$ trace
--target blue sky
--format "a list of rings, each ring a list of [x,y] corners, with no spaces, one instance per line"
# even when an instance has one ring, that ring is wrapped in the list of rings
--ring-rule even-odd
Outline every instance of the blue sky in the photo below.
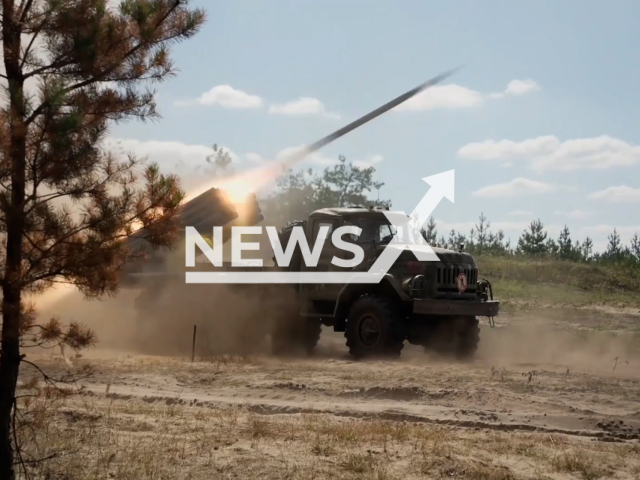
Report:
[[[190,3],[207,8],[208,22],[196,37],[172,49],[178,76],[158,86],[161,120],[153,123],[129,123],[115,127],[111,133],[125,147],[141,153],[184,176],[187,187],[212,143],[223,144],[236,155],[239,169],[251,169],[287,148],[308,144],[440,72],[462,64],[464,69],[402,110],[390,112],[333,143],[304,164],[320,168],[340,154],[360,163],[373,163],[385,184],[380,195],[392,199],[394,207],[410,212],[428,188],[420,178],[451,169],[456,169],[456,204],[444,201],[434,214],[445,231],[452,226],[467,230],[482,212],[514,241],[528,221],[540,217],[554,236],[566,222],[576,238],[589,234],[601,248],[615,226],[626,240],[640,228],[640,133],[637,116],[640,111],[639,3],[631,1],[450,1],[446,2],[337,0],[237,0]]]

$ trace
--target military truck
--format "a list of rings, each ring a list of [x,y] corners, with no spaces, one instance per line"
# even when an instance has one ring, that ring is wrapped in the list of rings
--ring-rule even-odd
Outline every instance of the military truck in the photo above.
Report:
[[[359,245],[365,251],[365,259],[358,266],[347,270],[367,271],[385,248],[402,248],[400,255],[378,284],[301,284],[279,287],[295,289],[300,314],[291,318],[279,318],[269,327],[274,353],[286,353],[300,346],[310,353],[318,341],[322,325],[333,327],[334,331],[343,332],[351,355],[357,358],[372,356],[399,356],[405,341],[433,351],[463,359],[471,358],[477,349],[479,338],[478,317],[495,317],[499,310],[499,302],[494,300],[490,283],[478,277],[478,270],[472,256],[464,252],[433,248],[440,261],[418,261],[412,252],[401,245],[389,245],[396,232],[380,207],[326,208],[310,213],[308,220],[293,222],[281,230],[280,241],[285,249],[294,227],[303,227],[309,246],[313,245],[321,226],[329,226],[329,232],[346,225],[355,225],[361,229],[360,236],[346,235],[345,240]],[[345,257],[351,255],[328,242],[322,247],[317,266],[307,267],[297,246],[288,268],[289,271],[344,271],[330,262],[335,255]],[[281,267],[225,267],[235,270],[262,271]],[[238,285],[234,288],[250,291],[252,285]]]
[[[287,308],[267,319],[253,318],[244,328],[248,343],[259,342],[263,336],[270,335],[273,353],[281,355],[301,350],[311,353],[319,340],[322,324],[344,334],[350,354],[355,358],[399,356],[405,341],[431,351],[461,359],[473,358],[479,342],[479,317],[495,317],[499,310],[499,302],[493,299],[491,283],[478,277],[478,269],[472,256],[464,252],[433,248],[440,261],[418,261],[410,250],[404,249],[378,284],[314,284],[274,285],[244,284],[225,286],[236,292],[235,302],[262,297],[266,310],[270,298],[287,299]],[[312,212],[307,220],[292,222],[280,231],[280,242],[285,250],[294,227],[303,227],[309,246],[313,245],[321,226],[329,226],[329,232],[346,225],[354,225],[362,229],[359,236],[346,235],[344,239],[359,245],[365,251],[365,258],[353,271],[367,271],[385,248],[404,248],[390,243],[396,233],[381,208],[352,207],[348,208],[326,208]],[[184,269],[170,273],[162,270],[132,275],[143,288],[142,299],[146,299],[146,307],[140,302],[142,322],[156,317],[150,313],[149,306],[154,304],[154,296],[163,291],[171,291],[181,311],[197,300],[188,300],[190,292],[200,292],[196,297],[206,305],[206,290],[213,291],[216,285],[185,285]],[[290,271],[321,271],[344,270],[330,263],[334,256],[349,256],[348,252],[338,249],[330,242],[325,242],[317,266],[307,267],[297,246],[288,267],[255,266],[233,267],[229,263],[217,268],[206,261],[199,263],[195,270],[262,272],[286,269]],[[208,310],[208,315],[222,314],[230,306],[219,300]]]
[[[335,331],[344,332],[350,353],[357,358],[372,356],[399,356],[405,341],[460,358],[470,358],[475,353],[479,340],[478,316],[492,317],[498,314],[499,302],[494,300],[491,285],[480,278],[473,257],[461,251],[434,249],[440,261],[419,262],[410,251],[403,251],[379,284],[233,285],[236,305],[224,305],[230,294],[215,295],[216,285],[185,285],[184,256],[152,252],[146,263],[127,266],[122,286],[142,289],[137,305],[147,332],[162,330],[166,336],[182,335],[184,331],[173,330],[179,323],[176,319],[192,321],[225,315],[239,304],[255,302],[259,308],[244,315],[250,319],[240,327],[244,345],[253,345],[269,334],[274,353],[283,354],[298,348],[311,352],[318,342],[322,325],[333,327]],[[360,236],[349,239],[364,248],[365,260],[356,269],[367,270],[385,248],[398,248],[390,242],[396,233],[381,209],[360,207],[326,208],[311,213],[308,219],[289,224],[280,232],[280,243],[285,248],[295,226],[303,226],[308,243],[316,238],[319,226],[327,224],[332,230],[344,225],[356,225],[362,229]],[[184,226],[192,226],[203,235],[211,235],[213,226],[224,226],[225,239],[234,225],[257,225],[263,218],[256,197],[251,195],[242,208],[227,199],[223,191],[212,188],[184,205],[177,219]],[[303,153],[311,153],[405,101],[448,76],[449,72],[426,82],[307,147]],[[337,268],[330,262],[334,255],[346,254],[325,243],[318,265],[312,268],[319,271]],[[305,271],[308,267],[302,263],[300,252],[296,250],[288,268],[292,271]],[[144,232],[130,242],[139,248],[143,244]],[[170,318],[170,322],[160,326],[156,319],[163,315]],[[249,267],[247,271],[262,271],[279,267]],[[158,299],[169,294],[171,300],[163,305]],[[214,335],[224,335],[228,329],[223,325]],[[273,307],[273,299],[283,299],[277,307]],[[140,338],[148,337],[143,328]]]

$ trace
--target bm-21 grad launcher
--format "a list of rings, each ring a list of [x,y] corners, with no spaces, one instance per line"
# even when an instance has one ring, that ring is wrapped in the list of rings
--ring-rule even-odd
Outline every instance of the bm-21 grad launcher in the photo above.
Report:
[[[256,347],[268,334],[274,354],[287,354],[300,347],[310,354],[316,345],[323,325],[344,333],[350,354],[357,358],[372,356],[399,356],[405,341],[432,351],[465,359],[474,356],[480,338],[479,317],[493,318],[499,312],[499,301],[494,300],[490,283],[478,277],[478,268],[472,256],[464,252],[435,248],[437,260],[425,261],[417,259],[411,251],[401,251],[378,284],[313,284],[241,286],[237,287],[185,284],[183,259],[168,268],[166,260],[160,271],[130,275],[144,279],[142,294],[136,299],[138,337],[155,348],[159,346],[156,339],[184,339],[186,322],[204,327],[205,345],[211,354],[209,339],[215,340],[228,354],[231,346]],[[287,245],[293,228],[301,226],[307,239],[312,239],[321,225],[329,223],[334,229],[344,224],[357,225],[361,230],[358,237],[349,239],[361,246],[365,260],[355,269],[373,264],[386,250],[395,233],[384,213],[374,207],[335,207],[312,211],[307,218],[289,224],[280,232],[280,243]],[[255,195],[248,197],[245,205],[231,203],[221,190],[211,189],[184,205],[177,218],[183,226],[192,226],[203,236],[212,234],[212,227],[222,226],[229,236],[229,225],[255,225],[263,219]],[[415,88],[289,157],[284,166],[289,166],[447,77],[452,72],[447,72]],[[321,249],[317,265],[312,268],[322,271],[330,269],[332,251],[330,247]],[[287,270],[297,273],[307,269],[295,252]],[[247,272],[269,271],[271,267],[249,266]]]

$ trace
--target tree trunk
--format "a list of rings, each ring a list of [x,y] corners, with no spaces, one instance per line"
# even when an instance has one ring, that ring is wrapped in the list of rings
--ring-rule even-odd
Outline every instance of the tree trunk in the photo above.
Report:
[[[13,0],[2,0],[2,38],[5,68],[9,94],[10,127],[9,131],[10,139],[9,152],[11,176],[11,193],[9,205],[5,207],[6,229],[6,259],[4,276],[2,284],[3,293],[2,308],[3,322],[2,326],[0,358],[0,479],[14,480],[15,476],[12,440],[12,418],[20,361],[20,340],[19,336],[21,313],[22,274],[21,270],[23,255],[22,248],[25,220],[26,153],[26,106],[24,92],[24,77],[20,63],[21,45],[21,27],[19,19],[15,17],[15,6]]]
[[[20,362],[19,339],[20,307],[20,290],[9,287],[4,287],[3,292],[2,309],[3,307],[2,341],[0,361],[0,479],[14,480],[15,476],[12,441],[12,413],[14,402]]]

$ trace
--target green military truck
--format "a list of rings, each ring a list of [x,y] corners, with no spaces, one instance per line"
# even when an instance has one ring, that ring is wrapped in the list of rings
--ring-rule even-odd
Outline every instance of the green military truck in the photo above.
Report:
[[[298,318],[273,323],[270,331],[274,353],[285,353],[297,345],[310,352],[318,341],[322,324],[344,333],[350,354],[356,358],[374,356],[399,357],[405,341],[441,353],[464,359],[472,358],[477,348],[479,340],[478,317],[495,317],[499,310],[499,302],[494,299],[489,281],[479,279],[476,265],[472,256],[466,253],[434,248],[440,261],[419,262],[411,251],[390,243],[396,233],[382,210],[378,208],[353,207],[349,208],[327,208],[315,211],[304,221],[293,222],[282,230],[280,240],[283,248],[287,245],[293,227],[300,226],[304,228],[308,241],[313,242],[321,226],[328,226],[330,232],[343,226],[354,225],[362,229],[359,237],[348,236],[347,240],[358,244],[365,251],[365,259],[354,270],[367,271],[385,248],[402,248],[400,255],[378,284],[300,284],[294,286],[299,302],[300,314]],[[321,252],[317,266],[308,267],[303,264],[300,252],[296,250],[288,268],[294,271],[319,271],[342,270],[331,263],[332,257],[351,255],[327,242]],[[246,270],[261,270],[256,267],[245,267]]]
[[[410,250],[404,249],[378,284],[315,284],[275,285],[241,284],[224,286],[234,291],[236,303],[262,298],[266,305],[272,297],[286,298],[290,308],[282,309],[282,315],[270,315],[268,321],[256,318],[245,328],[251,332],[251,342],[259,342],[263,335],[270,335],[273,354],[286,354],[301,350],[311,353],[319,340],[322,325],[344,333],[350,354],[355,358],[399,356],[405,341],[432,351],[461,359],[472,359],[479,342],[479,317],[495,317],[499,310],[499,302],[494,300],[490,282],[480,279],[473,256],[463,252],[433,248],[440,261],[418,261]],[[360,236],[345,235],[345,240],[358,244],[365,251],[365,259],[353,270],[366,272],[385,248],[405,248],[400,245],[390,244],[396,232],[381,208],[352,207],[348,208],[325,208],[311,213],[308,219],[291,223],[281,230],[280,243],[285,250],[294,227],[302,226],[311,247],[321,226],[328,226],[331,231],[346,225],[355,225],[361,229]],[[171,291],[176,305],[193,303],[188,294],[198,290],[197,298],[207,298],[206,292],[220,287],[216,285],[186,285],[184,274],[189,268],[171,273],[166,270],[131,274],[142,289],[141,316],[151,318],[145,306],[154,305],[154,292]],[[330,262],[334,256],[348,257],[350,253],[336,248],[331,242],[325,242],[315,267],[305,266],[297,247],[288,267],[252,266],[250,260],[245,267],[216,267],[205,261],[194,269],[200,271],[216,271],[227,270],[252,272],[271,271],[328,271],[341,269]],[[218,304],[208,312],[221,312],[231,307]]]

